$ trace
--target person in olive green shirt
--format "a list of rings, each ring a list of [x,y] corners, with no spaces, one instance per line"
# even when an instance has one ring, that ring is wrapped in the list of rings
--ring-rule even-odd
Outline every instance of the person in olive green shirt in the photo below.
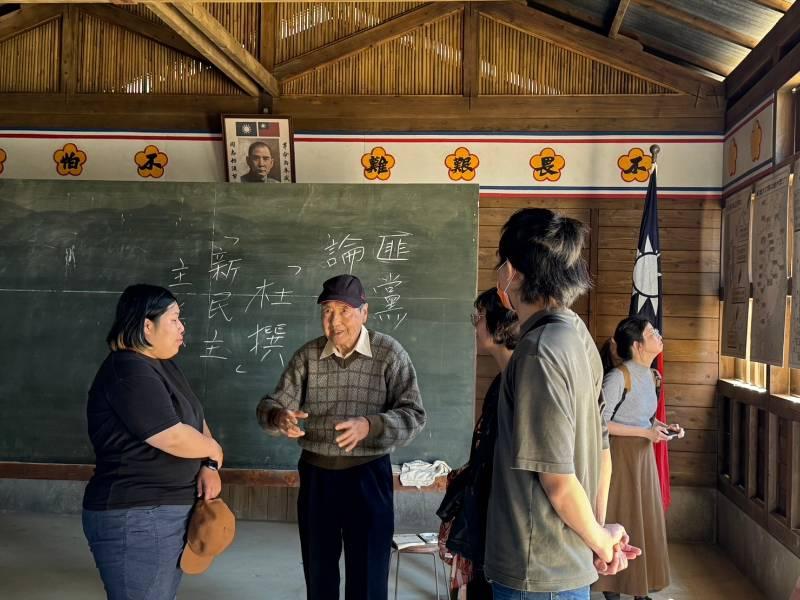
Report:
[[[611,465],[607,434],[600,406],[603,370],[597,349],[583,322],[568,306],[589,289],[590,279],[581,251],[586,232],[585,225],[543,209],[523,209],[512,216],[504,226],[499,246],[498,293],[508,308],[516,310],[521,324],[519,343],[504,373],[498,408],[498,429],[488,516],[485,570],[487,578],[493,582],[494,599],[540,600],[557,591],[561,600],[590,600],[590,584],[602,573],[618,572],[641,551],[629,545],[625,528],[618,524],[604,525]]]

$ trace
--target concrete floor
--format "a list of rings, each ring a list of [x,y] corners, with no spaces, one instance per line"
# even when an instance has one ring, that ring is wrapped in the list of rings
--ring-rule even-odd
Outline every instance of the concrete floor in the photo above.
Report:
[[[105,595],[83,535],[79,517],[36,513],[0,512],[0,600],[101,600]],[[256,600],[301,600],[305,597],[299,546],[295,524],[239,521],[235,542],[203,576],[184,576],[177,598],[194,600]],[[656,600],[764,600],[717,548],[710,545],[671,545],[673,583],[669,589],[652,596]],[[431,557],[405,555],[401,562],[399,599],[410,600],[434,598]],[[390,599],[394,592],[394,569],[390,576]],[[595,594],[593,600],[603,597]]]

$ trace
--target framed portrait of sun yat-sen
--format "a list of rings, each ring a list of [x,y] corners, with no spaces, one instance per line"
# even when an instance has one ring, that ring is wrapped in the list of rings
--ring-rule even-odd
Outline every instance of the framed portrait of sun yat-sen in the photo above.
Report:
[[[239,183],[292,183],[295,179],[295,171],[293,145],[293,135],[290,118],[271,115],[258,114],[256,115],[222,115],[222,125],[225,148],[227,181]]]

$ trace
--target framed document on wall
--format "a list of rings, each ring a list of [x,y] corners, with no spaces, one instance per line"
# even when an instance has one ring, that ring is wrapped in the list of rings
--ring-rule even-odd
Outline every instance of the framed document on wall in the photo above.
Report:
[[[222,115],[222,125],[225,148],[227,181],[231,182],[252,183],[292,183],[295,179],[295,172],[293,146],[293,135],[290,118],[286,117],[258,114],[260,115]]]
[[[787,297],[787,247],[788,203],[790,170],[788,165],[756,181],[752,218],[752,234],[751,263],[753,287],[750,344],[750,360],[780,367],[783,367],[784,338]]]
[[[752,187],[748,187],[726,199],[723,215],[723,250],[722,277],[724,292],[723,331],[722,335],[721,352],[724,356],[729,356],[743,359],[747,358],[747,343],[749,311],[750,285],[750,204]]]

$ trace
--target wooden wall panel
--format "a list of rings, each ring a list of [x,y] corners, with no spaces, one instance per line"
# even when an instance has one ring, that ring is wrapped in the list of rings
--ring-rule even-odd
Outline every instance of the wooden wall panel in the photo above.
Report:
[[[660,229],[661,251],[679,250],[688,251],[718,251],[720,247],[719,229],[703,229],[699,230],[681,227],[665,227]],[[599,237],[599,247],[605,249],[629,249],[638,243],[638,232],[635,228],[627,227],[609,227],[602,227]]]
[[[15,93],[28,92],[45,93],[58,91],[60,70],[61,23],[60,19],[53,19],[40,26],[10,38],[0,44],[0,92],[11,92]]]
[[[280,63],[309,52],[358,32],[368,29],[421,5],[424,2],[332,2],[328,3],[310,2],[279,2],[277,6],[277,31],[276,62]]]
[[[719,272],[719,251],[693,251],[663,250],[661,258],[663,272]],[[619,249],[601,249],[599,251],[599,267],[600,271],[609,270],[624,270],[625,266],[632,263],[631,257],[635,258],[635,250]]]
[[[705,340],[715,342],[715,351],[719,332],[719,320],[714,318],[668,317],[664,317],[664,330],[670,332],[670,337],[682,340]],[[597,315],[597,340],[607,338],[612,336],[618,322],[625,314],[620,315]],[[630,273],[626,283],[630,284]]]
[[[720,277],[718,272],[693,273],[689,272],[673,272],[667,271],[662,274],[663,287],[666,294],[715,296],[719,294],[720,282]],[[602,279],[596,282],[596,290],[601,293],[613,293],[630,285],[631,279],[631,270],[605,271]]]
[[[484,16],[480,20],[480,45],[482,52],[480,94],[516,95],[612,94],[674,94],[672,89],[651,82],[622,70],[591,59],[579,53],[559,46]]]
[[[260,16],[259,3],[254,2],[232,3],[207,3],[205,6],[211,15],[220,22],[235,39],[240,42],[245,50],[254,56],[259,56],[259,24]]]
[[[258,486],[242,484],[224,484],[221,496],[226,502],[239,519],[287,522],[297,522],[297,487],[263,486]]]
[[[209,65],[116,25],[78,11],[78,46],[77,92],[96,94],[181,94],[234,95],[243,94],[242,90],[218,71]]]
[[[282,94],[289,95],[459,95],[462,91],[461,51],[462,47],[462,16],[460,12],[456,12],[392,40],[377,45],[284,82],[282,86]]]
[[[719,299],[715,296],[664,295],[664,317],[693,317],[717,319],[719,315]],[[623,294],[598,294],[598,314],[623,317],[627,316],[630,302],[630,292]],[[633,257],[629,262],[633,265]],[[602,269],[599,276],[602,278]]]
[[[719,249],[721,212],[719,200],[677,200],[660,202],[660,216],[664,299],[665,367],[665,387],[668,421],[681,423],[687,430],[685,439],[670,444],[670,460],[673,484],[713,486],[715,482],[717,442],[716,384],[719,372],[718,338],[719,334]],[[574,308],[584,315],[599,345],[612,334],[617,323],[629,313],[631,276],[643,204],[642,199],[621,198],[617,200],[488,198],[481,200],[479,242],[479,290],[487,289],[495,284],[496,249],[502,224],[515,211],[527,206],[551,208],[589,223],[591,209],[596,209],[598,228],[590,234],[596,237],[596,255],[587,250],[584,254],[588,261],[597,256],[597,265],[590,265],[595,275],[595,293],[580,299]],[[479,356],[477,361],[476,414],[480,411],[482,399],[497,370],[490,356]]]

